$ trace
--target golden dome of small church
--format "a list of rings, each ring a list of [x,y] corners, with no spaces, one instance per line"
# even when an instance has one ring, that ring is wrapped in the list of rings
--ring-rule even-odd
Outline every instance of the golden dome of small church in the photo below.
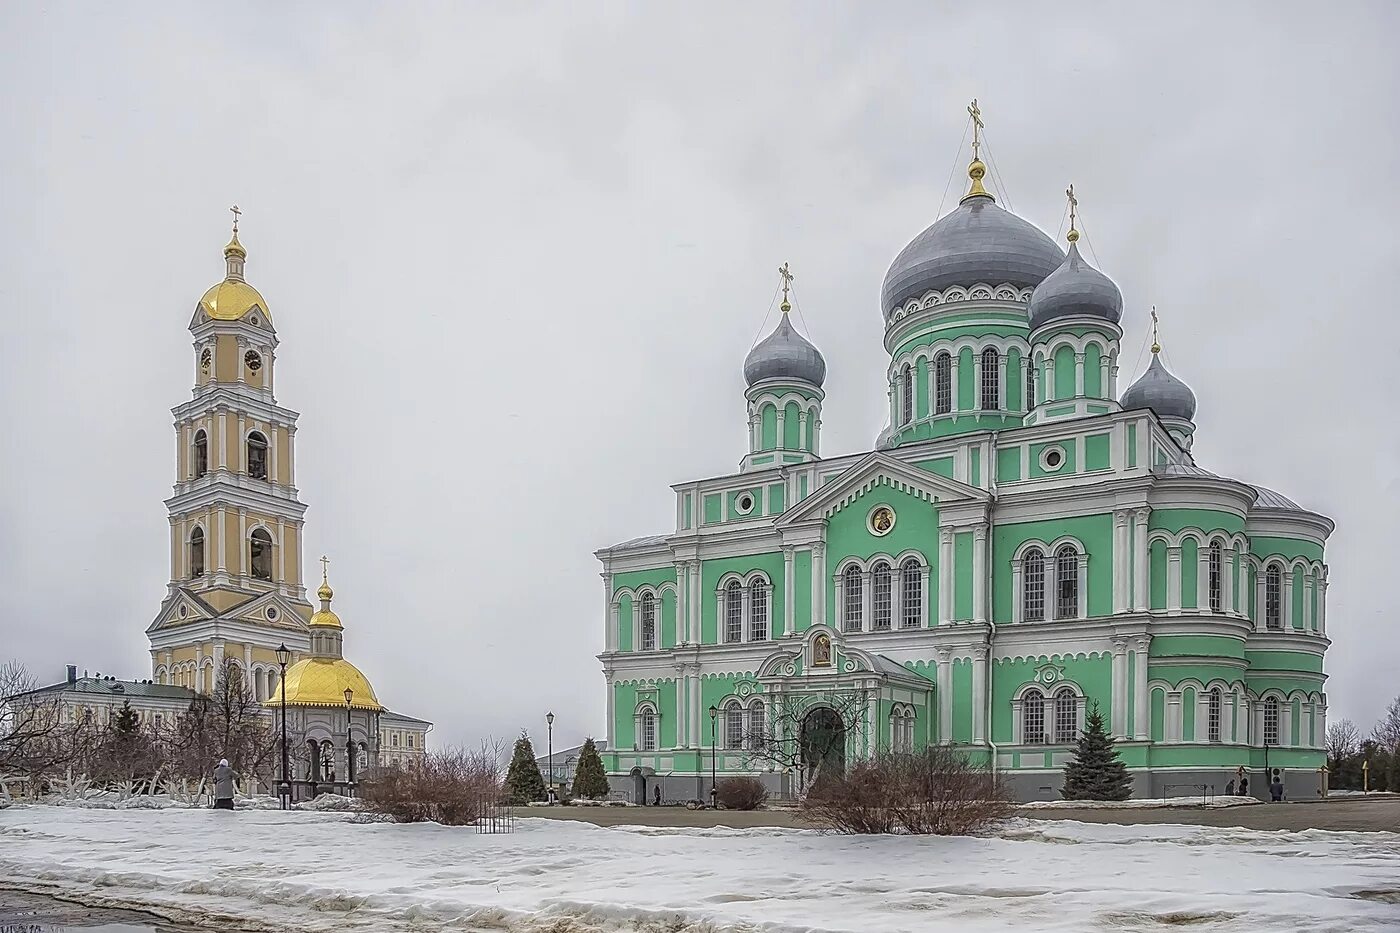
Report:
[[[309,624],[311,645],[309,655],[288,668],[285,679],[285,701],[288,706],[347,708],[358,710],[379,711],[383,709],[367,677],[354,665],[343,658],[343,626],[338,615],[330,608],[333,592],[323,572],[323,583],[317,592],[321,607],[312,616]],[[280,707],[282,696],[280,691],[264,703],[270,707]]]

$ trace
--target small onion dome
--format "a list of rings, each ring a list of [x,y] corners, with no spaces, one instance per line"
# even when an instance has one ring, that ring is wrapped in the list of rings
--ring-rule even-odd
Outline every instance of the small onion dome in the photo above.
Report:
[[[763,380],[777,378],[801,381],[820,387],[824,381],[826,373],[826,363],[820,351],[792,327],[785,303],[779,323],[773,332],[750,351],[745,360],[743,370],[746,383],[749,387]]]
[[[316,593],[320,601],[320,608],[311,617],[308,623],[309,626],[342,629],[342,624],[338,616],[331,608],[331,601],[333,597],[333,591],[323,570],[323,582]]]
[[[875,445],[875,450],[884,450],[890,448],[894,430],[892,423],[887,423],[878,436]]]
[[[243,273],[246,250],[239,241],[236,231],[224,249],[227,271],[225,280],[219,282],[209,288],[200,299],[200,307],[210,319],[222,321],[237,321],[256,309],[260,310],[263,315],[270,319],[267,303],[258,291],[244,280]]]
[[[299,661],[287,669],[285,678],[286,700],[287,705],[313,706],[345,708],[345,691],[349,688],[352,692],[351,708],[376,711],[383,709],[369,681],[359,669],[344,659],[318,658],[312,657]],[[280,692],[276,697],[265,701],[263,706],[272,707],[281,706]]]
[[[1050,238],[1035,226],[997,205],[993,197],[984,191],[965,196],[960,205],[914,238],[895,258],[885,277],[882,289],[882,308],[887,321],[903,303],[955,285],[966,287],[981,283],[993,286],[1008,284],[1021,288],[1037,286],[1060,265],[1064,255]]]
[[[1057,319],[1072,317],[1092,317],[1118,324],[1122,315],[1122,294],[1111,279],[1087,263],[1080,255],[1076,242],[1072,241],[1063,262],[1036,287],[1029,302],[1029,323],[1032,330]]]
[[[224,254],[226,258],[233,256],[240,258],[246,258],[246,251],[238,239],[236,229],[230,241],[224,248]]]
[[[1191,389],[1173,375],[1162,365],[1159,355],[1154,353],[1149,369],[1123,393],[1120,403],[1124,410],[1151,409],[1163,418],[1177,418],[1192,422],[1196,409],[1196,399]]]
[[[318,599],[329,602],[333,597],[333,590],[329,585],[327,580],[323,578],[323,583],[318,589],[317,593]]]

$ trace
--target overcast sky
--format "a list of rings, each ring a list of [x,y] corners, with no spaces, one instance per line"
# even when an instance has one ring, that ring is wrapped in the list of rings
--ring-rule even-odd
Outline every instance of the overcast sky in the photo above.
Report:
[[[0,11],[0,386],[5,445],[0,486],[0,658],[17,655],[48,680],[64,665],[149,677],[146,636],[169,577],[165,499],[174,477],[171,407],[188,398],[193,374],[188,319],[203,290],[222,276],[230,203],[242,206],[248,277],[266,297],[279,334],[278,401],[300,412],[296,478],[308,510],[306,560],[328,553],[348,651],[390,706],[436,721],[439,742],[542,732],[546,708],[557,711],[556,748],[603,729],[603,605],[594,548],[674,527],[672,483],[733,471],[746,443],[741,363],[769,309],[779,263],[791,262],[804,322],[829,363],[822,446],[828,455],[869,450],[886,417],[879,283],[902,245],[952,205],[964,180],[966,101],[981,100],[1003,204],[1055,235],[1073,181],[1092,253],[1125,293],[1122,387],[1144,369],[1148,306],[1160,307],[1168,364],[1199,396],[1196,459],[1205,468],[1275,488],[1338,522],[1329,549],[1330,716],[1370,723],[1400,687],[1394,553],[1400,487],[1395,396],[1397,224],[1397,8],[1392,4],[916,4],[6,4]]]

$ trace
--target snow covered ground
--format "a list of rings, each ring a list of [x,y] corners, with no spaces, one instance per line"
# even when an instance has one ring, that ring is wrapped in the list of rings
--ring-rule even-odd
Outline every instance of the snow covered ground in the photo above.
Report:
[[[1216,796],[1204,799],[1200,796],[1193,797],[1141,798],[1118,801],[1063,800],[1034,801],[1021,804],[1022,809],[1135,809],[1158,808],[1223,808],[1252,805],[1262,802],[1252,797],[1230,796]]]
[[[1154,930],[1182,924],[1214,930],[1376,930],[1400,928],[1400,833],[1275,832],[1172,825],[1127,826],[1017,820],[993,838],[849,837],[790,830],[612,828],[545,819],[522,819],[515,834],[494,836],[434,825],[361,824],[342,813],[184,810],[114,810],[18,805],[0,811],[0,884],[63,892],[100,905],[154,907],[181,918],[223,919],[247,928],[317,931],[479,930],[572,933],[627,930],[648,933],[732,930],[795,933],[810,931]]]

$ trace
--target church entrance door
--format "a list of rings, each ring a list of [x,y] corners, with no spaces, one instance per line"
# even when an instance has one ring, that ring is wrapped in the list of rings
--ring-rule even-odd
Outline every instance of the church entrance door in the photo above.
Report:
[[[632,799],[634,803],[641,805],[645,805],[646,801],[646,778],[640,768],[634,768],[631,773],[633,784],[633,788]]]
[[[802,722],[801,731],[801,753],[806,787],[810,789],[824,774],[840,774],[844,772],[846,749],[846,728],[840,716],[836,711],[826,707],[819,707],[807,713]]]

